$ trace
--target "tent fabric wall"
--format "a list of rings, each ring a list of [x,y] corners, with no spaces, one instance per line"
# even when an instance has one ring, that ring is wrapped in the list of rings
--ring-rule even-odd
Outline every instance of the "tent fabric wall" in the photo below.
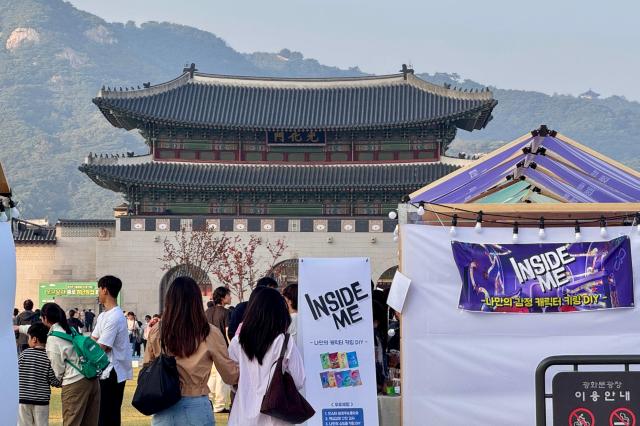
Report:
[[[637,354],[640,347],[640,316],[635,308],[585,312],[537,314],[509,314],[466,312],[458,309],[461,279],[453,258],[448,226],[408,224],[401,226],[401,271],[412,280],[403,312],[402,329],[403,380],[403,422],[405,426],[456,425],[518,426],[535,424],[534,372],[539,362],[550,355],[593,354]],[[473,228],[458,228],[455,240],[479,243],[512,243],[511,228],[483,228],[481,233],[474,232]],[[601,238],[599,228],[586,228],[582,229],[582,241],[601,241],[627,234],[631,236],[632,256],[640,252],[640,237],[634,227],[610,227],[607,238]],[[548,228],[544,242],[574,242],[574,228]],[[520,229],[519,238],[521,243],[540,243],[537,228]],[[637,300],[640,268],[640,259],[633,259],[634,292]]]
[[[0,319],[0,364],[2,368],[2,386],[0,386],[0,416],[3,424],[12,425],[17,424],[18,397],[18,378],[16,345],[10,313],[13,312],[16,287],[16,256],[10,222],[0,222],[0,310],[1,314]]]

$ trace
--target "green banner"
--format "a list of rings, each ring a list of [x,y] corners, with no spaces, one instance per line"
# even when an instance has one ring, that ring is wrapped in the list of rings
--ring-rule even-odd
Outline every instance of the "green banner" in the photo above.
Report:
[[[53,283],[41,283],[39,287],[39,296],[40,306],[45,303],[55,302],[59,297],[83,297],[96,299],[98,297],[97,282],[55,282]]]

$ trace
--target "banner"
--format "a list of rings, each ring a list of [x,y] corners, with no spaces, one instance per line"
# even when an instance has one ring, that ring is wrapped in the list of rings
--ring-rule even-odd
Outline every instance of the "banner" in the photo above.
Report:
[[[629,237],[623,236],[610,241],[598,242],[527,244],[481,244],[452,241],[453,255],[462,279],[462,288],[460,293],[459,308],[471,311],[496,312],[564,312],[605,309],[633,306],[633,277]]]
[[[368,258],[304,258],[299,260],[299,330],[306,374],[305,396],[317,413],[306,424],[316,426],[378,426],[376,378],[375,371],[370,263]]]

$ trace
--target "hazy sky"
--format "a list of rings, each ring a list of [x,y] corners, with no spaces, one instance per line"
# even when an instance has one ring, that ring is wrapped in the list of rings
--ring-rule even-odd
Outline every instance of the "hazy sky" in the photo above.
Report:
[[[364,71],[374,73],[394,73],[403,62],[412,63],[417,72],[457,72],[463,77],[499,87],[577,94],[591,88],[605,95],[623,95],[630,99],[640,100],[640,23],[640,2],[636,0],[619,0],[607,2],[592,0],[486,0],[406,0],[227,0],[70,0],[73,5],[111,21],[168,21],[192,26],[215,33],[235,49],[242,52],[265,51],[274,52],[284,48],[296,50],[325,64],[344,68],[357,65]]]

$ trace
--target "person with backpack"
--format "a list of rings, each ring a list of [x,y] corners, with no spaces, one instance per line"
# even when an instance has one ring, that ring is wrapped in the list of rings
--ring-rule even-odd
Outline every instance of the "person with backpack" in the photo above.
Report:
[[[62,389],[61,393],[63,424],[67,426],[94,426],[98,424],[98,420],[100,404],[100,387],[97,378],[87,378],[82,372],[81,358],[70,339],[62,336],[70,336],[74,334],[66,319],[65,313],[61,307],[54,303],[46,303],[41,310],[42,322],[51,329],[46,344],[46,352],[51,364],[52,369],[57,379],[62,382]]]
[[[98,280],[98,297],[105,310],[97,317],[96,324],[91,336],[107,354],[110,364],[103,372],[100,378],[100,386],[102,395],[100,407],[99,426],[119,426],[121,422],[121,409],[126,381],[133,379],[132,353],[127,326],[127,321],[116,301],[123,284],[119,278],[107,275]]]

